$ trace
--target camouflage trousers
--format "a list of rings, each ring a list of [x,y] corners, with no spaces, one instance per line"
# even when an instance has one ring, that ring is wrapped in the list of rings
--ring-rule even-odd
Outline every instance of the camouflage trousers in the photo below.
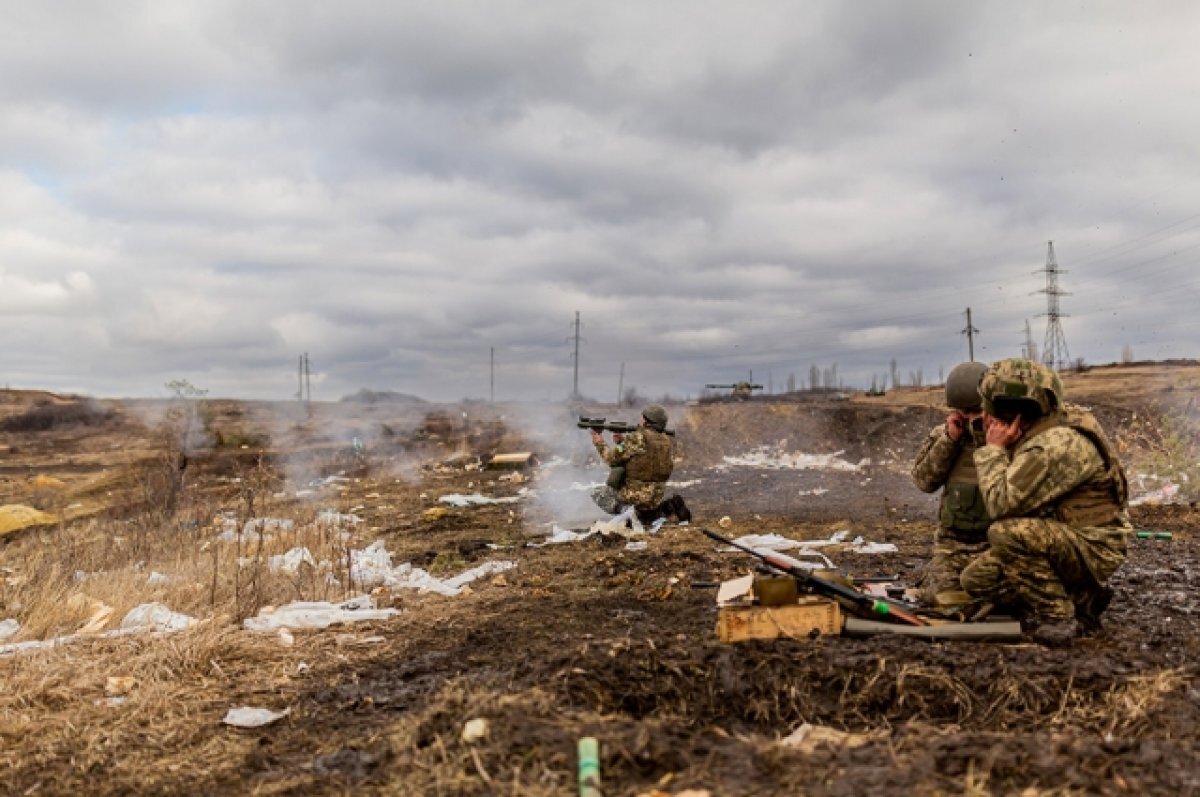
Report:
[[[622,511],[623,506],[617,491],[607,485],[603,485],[592,489],[591,496],[594,502],[606,513],[614,515],[618,514]]]
[[[608,514],[619,514],[624,507],[632,505],[643,511],[657,508],[664,498],[666,486],[664,482],[647,482],[629,481],[617,491],[607,485],[594,488],[591,494],[593,501]]]
[[[962,572],[961,583],[964,590],[974,598],[1019,608],[1044,621],[1068,620],[1076,616],[1075,604],[1082,604],[1101,587],[1124,556],[1124,536],[1115,528],[1112,534],[1092,535],[1055,520],[1032,518],[1016,518],[993,522],[987,535],[991,548],[971,562]]]
[[[985,539],[971,542],[958,539],[942,528],[934,545],[932,558],[926,565],[919,584],[922,602],[929,606],[949,607],[964,604],[970,600],[963,590],[960,580],[961,575],[967,566],[990,548]]]

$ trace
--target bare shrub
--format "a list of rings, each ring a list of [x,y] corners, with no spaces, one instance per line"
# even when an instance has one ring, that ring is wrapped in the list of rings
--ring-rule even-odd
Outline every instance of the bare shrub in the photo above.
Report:
[[[117,416],[113,411],[92,400],[82,400],[62,403],[50,401],[43,401],[31,407],[24,412],[7,418],[0,422],[0,431],[9,432],[41,432],[78,426],[96,427],[106,425]]]

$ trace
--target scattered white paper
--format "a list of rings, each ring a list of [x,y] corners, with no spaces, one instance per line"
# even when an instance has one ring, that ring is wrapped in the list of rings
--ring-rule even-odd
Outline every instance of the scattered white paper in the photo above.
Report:
[[[19,633],[21,627],[18,621],[14,619],[7,619],[0,622],[0,640],[8,639]]]

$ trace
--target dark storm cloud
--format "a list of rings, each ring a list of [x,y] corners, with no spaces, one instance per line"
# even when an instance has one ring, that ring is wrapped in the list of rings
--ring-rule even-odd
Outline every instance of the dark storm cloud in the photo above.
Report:
[[[1195,296],[1200,210],[1194,206],[1197,66],[1193,44],[1198,13],[1186,4],[1059,6],[930,3],[553,4],[182,2],[167,4],[7,4],[1,63],[0,98],[0,303],[8,349],[1,364],[12,382],[114,394],[161,393],[163,381],[181,376],[221,394],[287,398],[294,390],[296,357],[311,354],[319,397],[335,398],[367,385],[445,399],[486,393],[495,350],[497,397],[561,398],[571,386],[573,317],[582,315],[581,388],[602,397],[614,394],[619,371],[644,394],[694,394],[702,383],[754,376],[775,383],[835,364],[847,384],[865,384],[891,367],[928,378],[966,356],[965,308],[972,307],[982,357],[1017,354],[1027,319],[1041,344],[1046,240],[1054,239],[1063,269],[1065,328],[1072,356],[1109,361],[1128,343],[1139,356],[1187,356],[1196,330],[1185,309]]]

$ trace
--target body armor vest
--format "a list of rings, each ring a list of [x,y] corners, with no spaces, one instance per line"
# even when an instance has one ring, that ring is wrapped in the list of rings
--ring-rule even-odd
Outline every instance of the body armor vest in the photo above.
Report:
[[[629,460],[626,464],[626,479],[645,482],[667,482],[673,469],[672,445],[669,436],[654,429],[646,428],[639,430],[644,438],[646,446],[645,452]]]
[[[1079,527],[1092,527],[1109,525],[1118,522],[1127,506],[1128,488],[1125,475],[1114,450],[1094,416],[1083,410],[1068,406],[1062,411],[1037,422],[1025,435],[1030,439],[1053,428],[1065,426],[1082,434],[1095,446],[1103,461],[1103,470],[1093,478],[1072,490],[1052,504],[1042,509],[1044,516],[1053,518],[1068,525]]]
[[[978,481],[977,471],[974,459],[975,445],[968,439],[963,443],[944,485],[939,510],[939,522],[942,527],[953,532],[952,536],[963,541],[981,541],[986,539],[986,531],[991,522]]]

